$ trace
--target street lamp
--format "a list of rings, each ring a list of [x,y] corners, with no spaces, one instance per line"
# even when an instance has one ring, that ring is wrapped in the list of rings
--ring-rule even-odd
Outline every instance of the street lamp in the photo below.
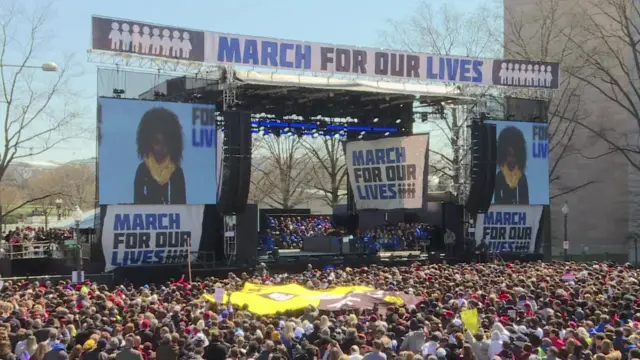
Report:
[[[80,222],[83,218],[83,214],[80,208],[77,205],[72,213],[72,217],[75,222],[75,240],[77,251],[76,265],[78,277],[79,279],[82,269],[82,252],[79,235],[79,230]]]
[[[62,205],[63,200],[59,198],[55,200],[55,204],[57,211],[58,217],[60,217],[60,212]]]
[[[564,255],[564,261],[568,261],[569,259],[568,253],[569,245],[568,235],[567,228],[567,224],[569,209],[568,203],[569,202],[565,201],[561,209],[564,217],[564,239],[563,243]]]
[[[56,63],[52,62],[46,62],[39,66],[27,65],[4,64],[0,64],[0,68],[10,67],[15,68],[24,68],[39,69],[45,72],[57,72],[59,71],[59,67]]]

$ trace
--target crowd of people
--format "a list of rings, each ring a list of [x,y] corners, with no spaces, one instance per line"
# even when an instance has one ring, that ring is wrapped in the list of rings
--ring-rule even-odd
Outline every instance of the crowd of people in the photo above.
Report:
[[[304,238],[319,235],[327,235],[335,230],[329,217],[319,216],[270,216],[268,219],[268,228],[266,233],[262,237],[262,243],[264,248],[271,249],[276,247],[284,249],[298,249],[302,248]]]
[[[640,359],[640,283],[640,271],[631,267],[609,264],[519,263],[515,262],[457,265],[415,264],[409,267],[334,268],[322,271],[309,268],[302,273],[277,274],[264,271],[254,274],[229,275],[226,279],[209,278],[188,283],[183,279],[139,287],[128,284],[112,287],[94,283],[4,282],[0,295],[0,359],[7,360],[153,360],[235,360],[246,359],[269,360],[540,360],[617,360]],[[251,313],[252,304],[220,304],[202,299],[202,295],[223,287],[227,292],[240,289],[245,282],[268,284],[296,283],[314,289],[327,289],[343,285],[363,285],[380,290],[405,292],[419,297],[418,303],[380,308],[351,309],[343,308],[326,313],[309,305],[304,310],[257,316]],[[473,332],[462,322],[460,314],[465,309],[478,309],[478,330]]]
[[[25,227],[16,227],[7,231],[3,231],[0,241],[0,250],[5,254],[14,254],[18,257],[23,257],[38,253],[45,248],[51,252],[52,247],[57,248],[66,240],[73,239],[73,229],[59,229],[27,226]]]
[[[272,216],[268,218],[269,224],[267,232],[261,237],[262,247],[267,250],[271,250],[275,248],[284,249],[302,249],[305,238],[318,235],[333,236],[342,236],[346,233],[344,228],[334,227],[330,218],[321,216],[303,216],[291,217],[287,216],[279,217]],[[371,252],[385,250],[389,251],[421,248],[421,244],[429,240],[429,229],[426,224],[418,223],[398,223],[378,226],[367,231],[357,232],[355,242],[361,250]]]

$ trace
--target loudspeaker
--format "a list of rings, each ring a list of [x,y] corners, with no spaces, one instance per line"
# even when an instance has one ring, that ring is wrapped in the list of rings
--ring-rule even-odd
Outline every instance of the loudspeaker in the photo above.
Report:
[[[506,99],[506,113],[508,117],[512,116],[514,120],[525,121],[548,122],[548,112],[549,102],[544,100],[537,100],[508,97]]]
[[[258,245],[259,239],[258,235],[259,223],[259,219],[258,206],[255,204],[246,204],[244,212],[236,216],[236,241],[237,247],[236,260],[238,264],[252,266],[257,262],[258,256]]]
[[[251,118],[249,112],[233,111],[227,111],[223,113],[224,120],[223,143],[222,152],[223,150],[222,170],[220,192],[218,202],[218,208],[222,214],[238,214],[243,212],[248,198],[250,181],[252,141],[251,134]]]
[[[485,191],[481,193],[480,204],[480,212],[487,212],[492,202],[495,186],[496,167],[497,149],[497,130],[495,124],[484,124],[487,128],[486,137],[487,135],[486,147],[487,145],[486,153],[486,157],[484,160],[484,165],[486,168]]]
[[[496,161],[496,125],[477,122],[475,122],[470,126],[471,134],[471,150],[470,189],[467,199],[466,206],[467,210],[473,214],[480,212],[486,212],[489,208],[492,200],[495,183]]]

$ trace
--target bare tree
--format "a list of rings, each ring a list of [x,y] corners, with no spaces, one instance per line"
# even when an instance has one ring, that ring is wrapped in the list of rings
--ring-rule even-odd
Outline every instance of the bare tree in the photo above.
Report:
[[[506,24],[504,38],[506,58],[561,63],[561,73],[568,73],[571,69],[580,68],[579,63],[574,60],[573,39],[578,38],[579,33],[568,18],[573,16],[572,0],[533,0],[536,11],[523,12],[520,8],[506,8],[504,14]],[[571,156],[585,156],[573,140],[579,125],[588,117],[583,103],[584,81],[570,76],[563,76],[559,84],[559,90],[547,104],[547,118],[549,129],[550,177],[551,191],[550,198],[554,198],[580,190],[594,183],[592,179],[582,179],[580,183],[572,184],[563,181],[560,170],[564,160]],[[502,101],[504,111],[503,115],[507,118],[506,107]]]
[[[346,176],[346,165],[343,142],[339,137],[325,137],[308,139],[303,141],[303,146],[307,151],[313,162],[311,167],[313,176],[311,183],[313,188],[320,193],[320,199],[332,208],[339,204],[346,196],[347,191]]]
[[[458,11],[446,3],[439,7],[434,7],[433,3],[423,0],[407,19],[389,20],[389,29],[382,34],[382,39],[386,46],[405,49],[415,52],[423,52],[440,55],[452,55],[474,57],[492,57],[502,53],[501,44],[495,37],[501,30],[501,17],[497,8],[490,6],[482,6],[470,11]],[[430,161],[434,176],[443,179],[438,183],[450,183],[457,193],[460,189],[463,172],[462,164],[467,156],[464,135],[464,130],[472,117],[475,104],[466,104],[462,106],[454,106],[437,99],[432,103],[422,105],[416,108],[416,120],[424,123],[429,130],[433,144],[444,144],[441,148],[430,146]],[[458,87],[463,94],[469,93],[482,98],[487,94],[488,89],[474,89],[464,86]]]
[[[49,223],[49,217],[56,208],[55,200],[59,197],[65,196],[66,197],[63,191],[63,187],[66,186],[60,178],[59,173],[56,169],[51,169],[49,170],[44,170],[36,176],[30,178],[25,193],[28,193],[31,200],[30,204],[33,204],[44,218],[45,222],[44,223],[46,229]]]
[[[256,144],[258,161],[253,162],[252,186],[256,192],[265,197],[264,203],[284,209],[291,209],[304,203],[311,198],[309,183],[311,179],[310,172],[311,162],[305,151],[302,140],[295,136],[286,136],[265,136]]]
[[[565,16],[566,0],[531,0],[536,2],[540,12],[523,14],[517,9],[505,9],[503,17],[498,9],[491,6],[481,6],[474,10],[464,12],[453,10],[447,5],[434,9],[430,3],[422,2],[408,19],[390,22],[391,30],[384,34],[383,39],[389,46],[398,45],[413,51],[421,51],[441,55],[453,55],[475,57],[503,57],[517,59],[554,62],[562,62],[571,56],[569,43],[563,36],[573,31],[559,22],[559,17]],[[439,101],[417,108],[417,120],[426,123],[435,144],[444,144],[441,148],[432,147],[430,160],[435,176],[450,180],[454,189],[458,190],[464,170],[463,163],[468,151],[464,137],[464,131],[471,119],[481,111],[490,112],[493,117],[506,119],[511,115],[506,112],[505,97],[519,95],[485,88],[461,86],[462,93],[478,98],[478,102],[463,104],[447,104]],[[583,156],[572,141],[576,130],[576,124],[586,117],[582,105],[583,82],[564,76],[560,86],[561,90],[548,105],[549,141],[549,150],[552,155],[550,167],[550,183],[554,184],[551,198],[579,190],[593,183],[589,178],[578,184],[567,184],[562,181],[560,171],[562,160],[570,156]],[[509,24],[503,27],[507,30],[502,39],[503,20]]]
[[[95,185],[96,175],[94,167],[86,164],[66,164],[48,172],[42,176],[49,177],[53,189],[55,189],[62,194],[62,199],[71,207],[79,206],[82,209],[92,209],[95,205]]]
[[[50,7],[38,5],[38,10],[30,11],[17,1],[14,5],[0,7],[0,102],[4,103],[3,115],[3,137],[0,146],[0,181],[12,163],[28,157],[40,155],[52,149],[63,142],[84,132],[79,122],[80,112],[75,110],[78,96],[70,91],[70,80],[75,76],[70,72],[69,59],[64,59],[56,72],[42,73],[33,67],[39,64],[54,29],[47,27]],[[43,200],[51,196],[53,192],[32,196],[27,196],[23,201],[4,210],[3,216],[10,214],[26,204]]]
[[[13,208],[18,204],[24,201],[24,193],[23,189],[16,185],[10,184],[0,184],[0,191],[2,195],[0,206],[3,208]]]
[[[614,129],[601,122],[597,124],[577,120],[576,124],[607,144],[609,150],[597,156],[598,157],[613,153],[620,153],[634,169],[640,170],[640,143],[638,139],[640,135],[640,72],[640,28],[637,20],[640,16],[640,5],[637,1],[619,0],[587,0],[578,2],[573,10],[576,19],[573,33],[566,29],[563,34],[565,41],[569,44],[573,55],[572,62],[581,66],[567,66],[565,70],[570,76],[585,84],[587,89],[598,94],[609,101],[612,107],[621,111],[633,120],[628,129]],[[580,36],[575,36],[578,31]]]

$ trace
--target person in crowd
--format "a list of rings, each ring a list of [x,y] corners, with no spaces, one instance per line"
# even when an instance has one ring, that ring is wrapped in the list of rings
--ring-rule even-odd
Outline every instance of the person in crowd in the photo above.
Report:
[[[637,345],[640,330],[640,271],[630,266],[605,263],[527,263],[513,262],[451,265],[418,263],[400,267],[373,265],[361,268],[339,267],[319,271],[310,266],[303,272],[291,273],[265,272],[230,274],[225,278],[195,279],[193,283],[172,280],[138,287],[128,283],[112,287],[88,281],[78,284],[67,281],[51,282],[6,280],[0,291],[0,359],[41,360],[228,360],[274,360],[383,360],[492,360],[499,359],[522,360],[625,360],[640,359],[640,350]],[[336,286],[364,285],[377,290],[394,291],[414,295],[417,302],[383,307],[345,305],[328,312],[310,304],[299,310],[257,315],[251,312],[254,304],[219,304],[207,301],[202,295],[221,287],[230,292],[240,290],[246,283],[280,285],[295,283],[316,290],[329,291]],[[463,322],[462,311],[475,310],[478,314],[477,328],[471,328]],[[578,276],[570,282],[564,279],[568,268]]]

